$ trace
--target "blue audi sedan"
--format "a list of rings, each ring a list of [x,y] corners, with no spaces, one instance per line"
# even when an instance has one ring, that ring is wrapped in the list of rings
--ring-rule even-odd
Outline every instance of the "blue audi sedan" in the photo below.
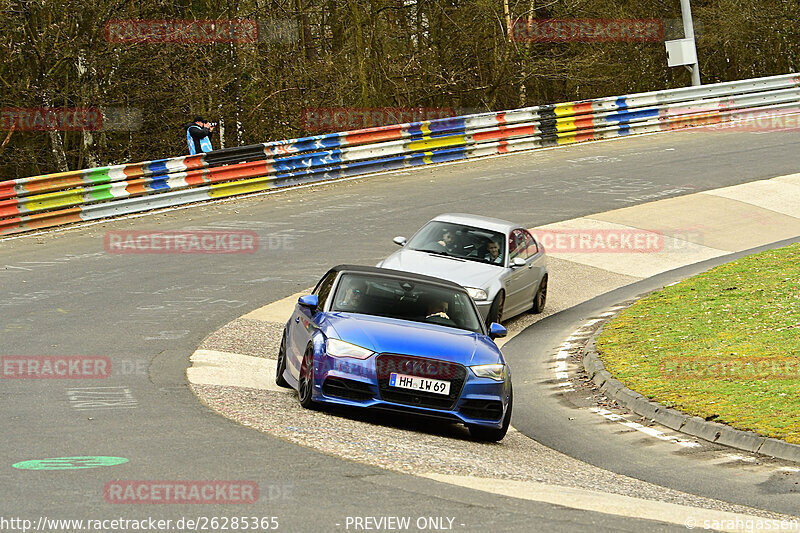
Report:
[[[279,386],[296,388],[301,406],[311,409],[315,403],[328,403],[409,413],[465,424],[475,440],[500,441],[508,430],[513,403],[510,371],[493,339],[506,335],[505,327],[495,323],[486,326],[466,289],[452,282],[419,274],[364,266],[340,265],[329,270],[318,283],[312,294],[300,297],[293,313],[284,329],[277,362],[276,382]]]

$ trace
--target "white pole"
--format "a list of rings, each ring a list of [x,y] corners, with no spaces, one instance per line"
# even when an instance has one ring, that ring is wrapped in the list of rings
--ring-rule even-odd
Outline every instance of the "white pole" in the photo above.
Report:
[[[692,39],[692,43],[695,49],[695,57],[696,55],[696,48],[692,17],[691,11],[690,0],[681,0],[681,8],[684,31],[684,38],[688,39]],[[693,65],[686,65],[692,75],[692,86],[701,86],[699,66],[699,62],[695,62]]]

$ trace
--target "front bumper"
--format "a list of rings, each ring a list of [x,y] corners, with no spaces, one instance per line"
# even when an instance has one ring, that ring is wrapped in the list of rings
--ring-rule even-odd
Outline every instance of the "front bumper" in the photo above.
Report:
[[[387,410],[443,419],[466,424],[500,428],[507,407],[510,388],[510,377],[503,382],[476,376],[465,366],[432,359],[392,354],[377,354],[365,360],[331,357],[324,353],[315,357],[314,388],[314,400],[319,402]],[[388,374],[399,369],[386,362],[397,359],[441,363],[440,367],[431,372],[411,372],[411,374],[436,379],[445,379],[451,382],[451,397],[429,393],[421,393],[388,386]],[[464,370],[459,377],[458,368]]]

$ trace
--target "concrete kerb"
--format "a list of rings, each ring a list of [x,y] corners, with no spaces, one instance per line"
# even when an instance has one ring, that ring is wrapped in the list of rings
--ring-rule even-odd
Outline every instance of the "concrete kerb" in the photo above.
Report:
[[[754,432],[743,431],[698,417],[691,416],[648,399],[642,395],[626,387],[609,372],[600,359],[596,349],[596,342],[606,323],[614,319],[615,315],[607,318],[589,340],[582,351],[582,364],[590,379],[606,396],[641,416],[671,429],[718,444],[745,451],[800,463],[800,446],[777,439],[764,437]],[[626,307],[634,302],[625,302]]]

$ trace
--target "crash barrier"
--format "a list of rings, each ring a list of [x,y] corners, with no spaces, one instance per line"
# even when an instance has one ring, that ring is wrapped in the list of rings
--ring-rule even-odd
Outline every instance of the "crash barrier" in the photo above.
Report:
[[[778,76],[503,111],[371,128],[219,150],[203,154],[0,181],[0,236],[76,222],[92,220],[301,184],[424,165],[580,142],[728,122],[754,112],[797,113],[800,100],[800,74]]]

